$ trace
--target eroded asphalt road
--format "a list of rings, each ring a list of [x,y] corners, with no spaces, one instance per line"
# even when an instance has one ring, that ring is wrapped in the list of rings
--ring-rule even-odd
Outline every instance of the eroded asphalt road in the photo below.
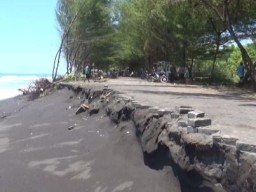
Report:
[[[84,86],[103,86],[107,83],[109,88],[124,93],[121,95],[134,99],[143,104],[169,110],[174,110],[175,106],[186,105],[205,112],[208,117],[212,119],[212,128],[220,130],[222,135],[240,138],[241,141],[252,144],[256,144],[255,134],[256,136],[256,120],[255,116],[256,112],[256,94],[250,91],[218,89],[209,87],[205,87],[194,85],[173,84],[167,83],[165,84],[148,82],[144,80],[132,78],[120,78],[116,79],[110,79],[105,83],[79,82],[75,83]]]
[[[75,117],[74,113],[81,101],[65,90],[60,90],[54,94],[28,103],[22,99],[16,99],[0,102],[0,110],[1,114],[0,125],[0,192],[43,192],[47,191],[62,192],[74,191],[79,192],[110,192],[129,191],[151,192],[180,191],[179,183],[171,170],[152,170],[143,163],[143,156],[135,135],[129,127],[122,132],[118,131],[108,118],[101,114],[90,119],[82,114]],[[163,109],[174,110],[174,106],[187,105],[205,112],[213,120],[213,126],[221,130],[222,134],[232,135],[251,143],[255,142],[256,131],[255,126],[256,122],[255,115],[256,109],[255,94],[236,91],[223,91],[191,85],[180,85],[151,83],[138,79],[120,78],[114,80],[110,80],[106,83],[76,82],[75,85],[103,87],[107,83],[109,88],[121,92],[123,96],[132,98],[145,105],[156,106]],[[75,128],[71,130],[67,129],[73,126]]]

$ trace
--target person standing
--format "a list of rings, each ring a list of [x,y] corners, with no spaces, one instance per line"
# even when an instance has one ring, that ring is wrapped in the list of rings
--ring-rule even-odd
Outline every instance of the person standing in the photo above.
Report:
[[[237,73],[240,79],[240,82],[242,82],[244,78],[245,67],[244,66],[242,62],[240,62],[240,64],[237,68]]]
[[[178,70],[179,74],[179,78],[180,82],[184,83],[185,81],[185,65],[181,64],[179,67],[179,72]]]
[[[174,64],[172,64],[170,70],[169,77],[169,81],[172,83],[176,80],[177,76],[177,72],[176,68]]]
[[[90,82],[91,74],[91,69],[90,64],[87,64],[85,68],[85,72],[86,78],[88,81],[89,82]]]

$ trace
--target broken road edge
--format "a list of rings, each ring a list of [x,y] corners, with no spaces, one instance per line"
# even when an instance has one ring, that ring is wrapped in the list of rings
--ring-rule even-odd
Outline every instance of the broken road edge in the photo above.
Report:
[[[239,191],[249,192],[256,191],[256,146],[239,141],[239,139],[219,134],[219,130],[211,129],[211,119],[205,117],[205,113],[199,110],[195,110],[190,106],[178,106],[171,111],[150,106],[146,106],[134,100],[121,95],[113,90],[106,88],[92,88],[77,86],[67,83],[60,83],[55,86],[59,89],[67,88],[72,91],[77,95],[81,95],[85,99],[75,114],[86,113],[89,115],[97,115],[101,110],[115,123],[117,128],[121,128],[125,122],[130,121],[133,123],[136,134],[144,156],[144,163],[150,168],[159,170],[169,166],[172,168],[180,182],[181,188],[191,191]]]

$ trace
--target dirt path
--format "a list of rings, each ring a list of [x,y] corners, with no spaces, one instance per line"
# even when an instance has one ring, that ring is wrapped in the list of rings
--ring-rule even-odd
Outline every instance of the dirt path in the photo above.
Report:
[[[170,110],[174,110],[175,106],[187,105],[205,112],[208,117],[212,119],[212,128],[220,130],[222,135],[225,135],[239,138],[242,141],[252,144],[256,144],[255,136],[256,134],[256,120],[255,116],[256,112],[256,94],[249,92],[244,92],[241,90],[234,90],[210,88],[194,85],[165,84],[146,82],[145,80],[128,78],[119,78],[117,79],[112,79],[105,83],[87,83],[81,82],[76,84],[95,86],[99,86],[103,87],[107,83],[110,88],[120,92],[125,96],[134,99],[139,102],[146,105],[159,107],[160,108]]]

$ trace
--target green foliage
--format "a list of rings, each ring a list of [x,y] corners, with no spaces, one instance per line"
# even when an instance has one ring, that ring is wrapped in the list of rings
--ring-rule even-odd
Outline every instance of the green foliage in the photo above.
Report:
[[[113,34],[115,33],[114,28],[111,22],[110,7],[111,6],[110,1],[104,0],[59,0],[57,9],[56,13],[57,17],[60,27],[60,31],[62,35],[63,35],[70,24],[72,19],[76,18],[75,19],[67,38],[65,38],[64,46],[63,50],[68,64],[74,67],[78,70],[82,70],[87,62],[94,63],[98,66],[105,64],[109,64],[111,61],[110,55],[112,55],[114,51],[113,44]]]
[[[68,81],[66,82],[71,81],[83,81],[85,79],[85,75],[83,73],[79,73],[73,74],[75,73],[71,73],[64,76],[64,81]]]
[[[60,28],[61,36],[65,32],[73,18],[77,15],[77,17],[68,36],[65,40],[63,51],[69,65],[74,66],[79,70],[82,70],[86,62],[95,63],[95,66],[106,69],[111,68],[121,69],[129,66],[131,69],[150,68],[155,61],[166,60],[177,66],[183,63],[196,76],[210,76],[214,77],[214,81],[223,82],[233,82],[237,81],[236,68],[241,59],[241,47],[237,48],[232,47],[228,48],[222,48],[225,44],[235,37],[230,34],[230,27],[227,23],[231,23],[236,36],[239,40],[250,37],[254,40],[255,34],[256,11],[256,2],[252,0],[239,1],[239,0],[226,1],[206,0],[185,0],[181,1],[173,0],[68,0],[59,0],[56,13]],[[255,45],[250,45],[246,49],[250,57],[255,61],[256,59]],[[228,9],[223,9],[227,5]],[[227,21],[227,15],[230,21]]]
[[[242,57],[239,49],[238,48],[234,48],[228,59],[227,66],[229,76],[234,77],[231,79],[235,82],[238,82],[239,80],[238,75],[237,77],[236,73],[237,75],[236,70],[238,66],[242,61]],[[256,46],[255,44],[251,44],[246,46],[246,49],[248,53],[254,62],[256,62]]]

